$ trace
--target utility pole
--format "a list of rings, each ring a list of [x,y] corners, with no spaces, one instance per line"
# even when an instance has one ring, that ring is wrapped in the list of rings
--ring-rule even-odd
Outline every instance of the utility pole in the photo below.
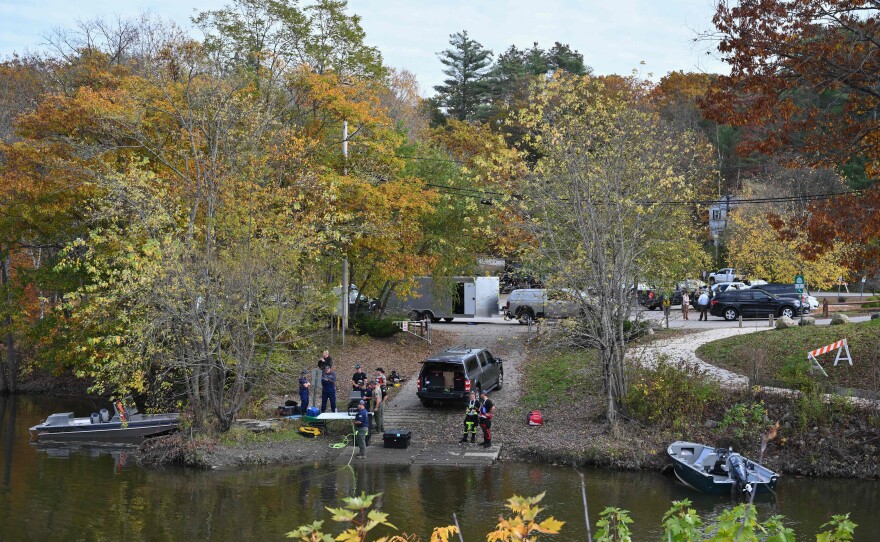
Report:
[[[346,332],[348,325],[350,290],[349,281],[349,268],[347,256],[343,257],[342,278],[342,347],[345,347]],[[343,121],[343,128],[342,149],[344,161],[343,168],[343,174],[347,176],[348,142],[348,125],[347,121]]]

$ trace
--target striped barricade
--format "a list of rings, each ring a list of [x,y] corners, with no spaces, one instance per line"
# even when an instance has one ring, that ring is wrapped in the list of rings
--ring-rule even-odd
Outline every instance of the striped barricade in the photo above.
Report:
[[[834,367],[841,361],[846,361],[852,366],[852,361],[847,342],[845,338],[838,341],[811,351],[807,353],[807,359],[813,363],[826,377],[827,374],[818,362],[816,357],[824,354],[836,349],[838,350],[834,363]]]

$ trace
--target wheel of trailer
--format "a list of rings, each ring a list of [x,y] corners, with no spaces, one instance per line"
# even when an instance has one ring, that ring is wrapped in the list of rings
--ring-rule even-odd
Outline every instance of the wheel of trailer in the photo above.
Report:
[[[428,320],[433,323],[436,323],[440,321],[440,318],[434,316],[434,315],[429,309],[428,311],[424,311],[422,314],[424,320]]]
[[[419,311],[415,310],[413,310],[409,312],[407,316],[410,321],[418,321],[422,319],[422,315]]]
[[[445,317],[442,319],[446,322],[452,322],[454,318],[452,317]]]

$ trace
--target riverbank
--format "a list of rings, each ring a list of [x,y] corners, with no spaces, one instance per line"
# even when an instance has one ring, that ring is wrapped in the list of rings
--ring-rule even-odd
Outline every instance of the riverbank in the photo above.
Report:
[[[414,379],[421,359],[452,344],[483,344],[505,360],[505,388],[492,396],[499,407],[493,429],[498,458],[503,461],[521,461],[598,466],[630,470],[663,468],[667,464],[666,445],[675,440],[692,440],[722,446],[733,445],[747,457],[759,458],[761,433],[752,431],[737,438],[730,435],[731,429],[720,427],[733,406],[761,404],[769,420],[781,422],[778,437],[769,442],[763,461],[767,466],[784,474],[877,479],[880,475],[880,431],[875,410],[859,410],[841,401],[824,404],[797,402],[789,397],[748,389],[718,389],[720,399],[685,425],[673,428],[647,424],[633,419],[622,419],[612,430],[605,420],[605,406],[597,364],[571,358],[574,353],[555,350],[537,340],[527,345],[523,326],[450,326],[434,332],[434,344],[429,345],[411,337],[400,336],[382,341],[358,339],[343,352],[333,352],[340,380],[359,362],[372,370],[379,359],[384,366]],[[349,430],[344,421],[327,435],[310,440],[296,433],[297,422],[286,422],[264,436],[236,430],[221,441],[209,443],[191,457],[193,465],[220,468],[286,463],[336,463],[352,461],[353,447],[333,447],[344,443]],[[427,451],[451,457],[479,449],[473,444],[460,445],[462,412],[456,407],[425,408],[418,405],[412,388],[394,388],[387,412],[386,429],[398,421],[414,432],[411,452],[395,453],[381,448],[381,441],[374,437],[365,461],[387,464],[412,464],[416,456]],[[545,425],[533,428],[525,422],[529,410],[540,407]],[[804,408],[814,408],[813,418],[828,423],[804,424]],[[688,342],[692,335],[671,331],[660,337],[679,337]],[[145,453],[144,462],[155,462],[155,458]],[[266,409],[275,408],[270,400]]]

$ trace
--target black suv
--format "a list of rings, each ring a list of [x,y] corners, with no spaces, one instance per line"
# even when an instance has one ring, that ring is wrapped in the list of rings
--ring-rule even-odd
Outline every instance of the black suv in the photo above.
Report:
[[[776,283],[770,283],[762,285],[756,286],[752,288],[762,290],[780,297],[800,300],[802,306],[808,308],[809,306],[807,299],[809,293],[806,289],[802,292],[798,292],[794,284]]]
[[[770,315],[794,317],[800,314],[801,303],[798,299],[782,298],[770,293],[757,289],[734,290],[730,289],[718,295],[710,301],[710,314],[722,317],[726,320],[736,320],[741,314],[744,318],[765,317]]]
[[[454,347],[439,353],[423,361],[417,384],[417,394],[424,406],[431,406],[434,401],[467,401],[470,391],[491,390],[500,390],[503,385],[503,368],[501,359],[494,358],[488,350],[479,348]]]

